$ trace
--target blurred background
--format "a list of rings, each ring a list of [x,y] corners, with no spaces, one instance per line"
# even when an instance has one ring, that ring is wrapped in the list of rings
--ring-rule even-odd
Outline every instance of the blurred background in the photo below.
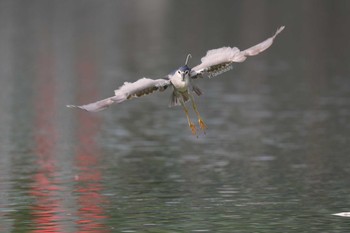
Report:
[[[350,1],[316,0],[295,1],[281,0],[202,1],[166,0],[92,1],[0,0],[0,232],[283,232],[345,232],[350,229],[349,220],[331,214],[350,211],[349,179],[350,171],[350,58]],[[111,96],[114,90],[126,81],[134,81],[142,77],[155,78],[162,77],[183,64],[188,53],[193,54],[189,66],[196,66],[207,50],[227,46],[235,46],[245,49],[268,38],[281,25],[287,26],[267,51],[240,64],[235,64],[233,70],[215,78],[196,81],[204,93],[197,101],[201,114],[208,127],[207,133],[197,137],[192,136],[181,108],[168,108],[171,91],[167,91],[124,103],[99,113],[91,113],[66,108],[65,104],[84,104]]]

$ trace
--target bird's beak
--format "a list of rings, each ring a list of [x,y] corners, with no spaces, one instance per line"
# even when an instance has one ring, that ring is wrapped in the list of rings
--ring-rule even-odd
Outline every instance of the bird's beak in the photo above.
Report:
[[[185,73],[182,73],[182,81],[185,81]]]

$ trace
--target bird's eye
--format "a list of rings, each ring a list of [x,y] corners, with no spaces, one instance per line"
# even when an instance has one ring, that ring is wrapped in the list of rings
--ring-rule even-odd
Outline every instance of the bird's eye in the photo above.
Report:
[[[180,70],[176,71],[179,73],[177,74],[181,74]]]
[[[187,70],[186,69],[185,74],[189,74],[189,71]]]

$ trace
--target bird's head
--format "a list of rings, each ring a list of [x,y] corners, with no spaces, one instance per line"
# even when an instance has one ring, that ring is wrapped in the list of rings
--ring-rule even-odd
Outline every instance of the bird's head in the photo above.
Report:
[[[180,75],[183,79],[183,80],[187,77],[189,77],[191,70],[191,68],[190,68],[186,65],[179,67],[176,72],[176,74]]]
[[[185,65],[178,68],[179,69],[175,72],[180,75],[181,75],[181,76],[183,80],[187,77],[189,78],[190,76],[191,70],[192,69],[187,66],[189,59],[190,58],[192,57],[191,54],[188,54],[186,58]]]

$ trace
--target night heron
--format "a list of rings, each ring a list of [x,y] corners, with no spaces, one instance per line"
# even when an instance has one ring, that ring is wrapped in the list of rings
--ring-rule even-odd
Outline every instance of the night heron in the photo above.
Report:
[[[189,127],[194,135],[196,135],[196,126],[191,120],[185,102],[190,100],[198,119],[199,126],[204,132],[207,127],[198,111],[193,97],[191,93],[193,92],[200,96],[202,92],[193,82],[194,79],[205,77],[213,77],[223,73],[232,69],[232,63],[245,61],[247,57],[256,55],[265,50],[271,46],[275,38],[284,28],[282,25],[273,36],[260,43],[245,50],[241,51],[236,47],[224,47],[207,51],[207,54],[201,58],[201,64],[191,68],[187,66],[188,61],[191,56],[190,53],[186,59],[185,65],[180,67],[176,70],[163,78],[157,79],[142,78],[133,83],[125,82],[119,89],[115,90],[114,96],[92,103],[78,106],[74,105],[67,105],[67,107],[78,108],[92,112],[96,112],[107,108],[112,104],[120,103],[126,100],[139,97],[150,94],[156,91],[163,91],[171,86],[173,90],[169,106],[181,105],[186,115]]]

